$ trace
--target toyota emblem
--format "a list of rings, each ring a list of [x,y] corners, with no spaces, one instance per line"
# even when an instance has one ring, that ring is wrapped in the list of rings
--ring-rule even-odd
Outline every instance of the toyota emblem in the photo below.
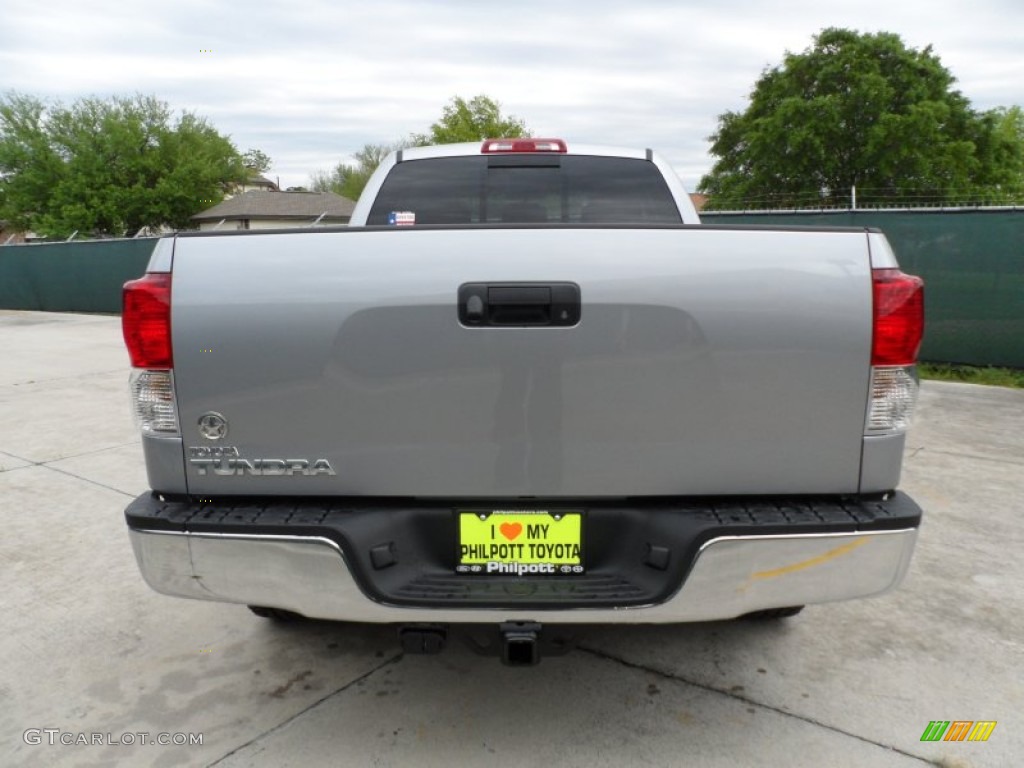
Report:
[[[209,440],[220,440],[227,436],[228,432],[228,422],[224,416],[215,412],[207,412],[200,416],[198,420],[198,430],[202,437]]]

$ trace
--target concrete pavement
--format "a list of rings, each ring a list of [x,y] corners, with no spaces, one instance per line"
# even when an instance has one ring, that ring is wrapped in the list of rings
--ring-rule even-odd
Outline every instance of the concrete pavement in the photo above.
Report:
[[[316,622],[280,626],[251,616],[244,607],[173,599],[150,592],[137,572],[121,514],[128,500],[146,489],[142,457],[128,408],[126,360],[117,318],[0,311],[0,765],[309,766],[321,765],[796,766],[1014,766],[1024,753],[1024,391],[925,382],[916,425],[909,438],[902,487],[925,508],[925,522],[907,581],[900,590],[876,599],[812,607],[796,618],[776,623],[729,622],[659,627],[584,628],[577,651],[530,669],[508,669],[453,644],[441,657],[402,657],[391,628]],[[930,720],[997,720],[988,743],[919,741]],[[202,744],[141,745],[142,734],[202,734]],[[59,740],[90,741],[96,733],[104,743],[62,745]]]

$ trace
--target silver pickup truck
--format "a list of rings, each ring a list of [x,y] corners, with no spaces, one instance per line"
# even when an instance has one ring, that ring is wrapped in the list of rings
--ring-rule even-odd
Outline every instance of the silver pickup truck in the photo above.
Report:
[[[133,368],[131,387],[151,488],[125,510],[132,543],[144,579],[159,593],[250,605],[258,615],[396,623],[407,650],[436,651],[459,624],[487,625],[495,641],[481,644],[512,664],[536,663],[552,626],[609,622],[656,623],[790,615],[806,604],[877,595],[902,581],[914,547],[922,510],[897,488],[906,430],[917,395],[916,359],[923,326],[922,281],[902,273],[883,234],[872,230],[702,226],[678,179],[656,153],[529,139],[408,149],[390,155],[370,181],[347,228],[179,235],[159,240],[145,276],[125,285],[123,326]]]

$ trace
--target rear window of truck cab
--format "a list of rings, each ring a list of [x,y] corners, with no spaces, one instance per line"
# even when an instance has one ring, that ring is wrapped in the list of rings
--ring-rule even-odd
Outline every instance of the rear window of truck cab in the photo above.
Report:
[[[521,224],[525,223],[622,224],[679,224],[682,219],[661,173],[653,163],[640,159],[576,155],[515,154],[507,155],[447,157],[404,161],[392,168],[375,199],[368,218],[367,225],[408,224]],[[396,214],[403,214],[396,223]]]

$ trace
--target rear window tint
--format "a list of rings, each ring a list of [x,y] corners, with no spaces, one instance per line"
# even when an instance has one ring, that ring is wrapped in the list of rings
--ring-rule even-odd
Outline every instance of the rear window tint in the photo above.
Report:
[[[452,157],[405,161],[390,171],[371,209],[367,223],[373,225],[391,224],[393,213],[412,213],[416,224],[590,223],[657,224],[682,222],[670,192],[656,166],[645,160],[610,157],[559,155],[509,155]]]

